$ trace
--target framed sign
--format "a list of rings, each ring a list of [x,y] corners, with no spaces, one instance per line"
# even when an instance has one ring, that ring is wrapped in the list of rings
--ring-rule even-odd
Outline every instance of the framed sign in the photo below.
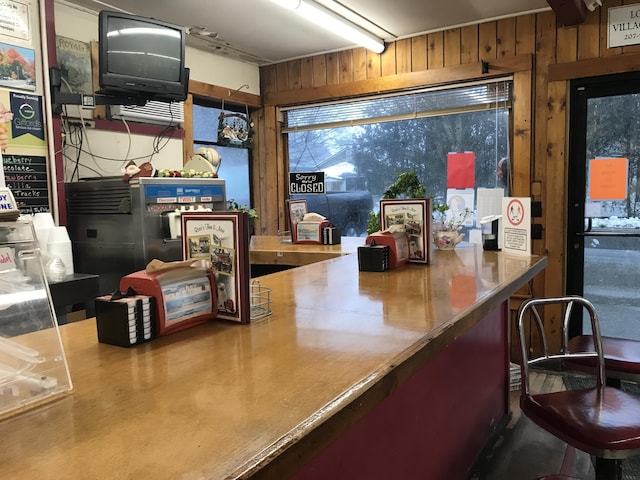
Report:
[[[297,236],[296,238],[297,223],[303,221],[304,217],[308,212],[307,200],[305,199],[297,199],[293,200],[288,200],[286,201],[288,217],[289,227],[292,237],[292,239],[295,243]]]
[[[395,225],[402,226],[408,237],[410,254],[409,261],[416,263],[422,263],[429,264],[431,261],[430,243],[431,231],[431,199],[427,198],[420,199],[384,199],[380,201],[380,209],[381,227],[383,231],[388,229]]]
[[[640,25],[637,20],[638,14],[638,4],[632,4],[608,8],[608,36],[607,47],[612,48],[625,46],[636,45],[640,43]]]
[[[183,259],[210,259],[215,278],[218,302],[218,318],[244,323],[250,323],[250,284],[249,245],[249,223],[247,211],[221,211],[219,212],[203,212],[183,213],[181,217],[183,244]]]
[[[325,176],[324,172],[321,171],[317,172],[289,172],[289,192],[291,195],[296,194],[325,194]]]

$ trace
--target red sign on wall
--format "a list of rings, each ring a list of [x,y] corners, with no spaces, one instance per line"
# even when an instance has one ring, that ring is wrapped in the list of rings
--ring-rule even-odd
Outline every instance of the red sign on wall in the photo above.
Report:
[[[465,152],[457,153],[453,152],[448,154],[447,163],[447,188],[463,189],[475,187],[475,152]]]

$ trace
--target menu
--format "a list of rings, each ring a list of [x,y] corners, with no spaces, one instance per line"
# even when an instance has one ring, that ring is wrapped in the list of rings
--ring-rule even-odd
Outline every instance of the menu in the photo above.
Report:
[[[23,214],[29,214],[50,211],[50,205],[48,185],[48,174],[47,170],[46,157],[42,156],[20,155],[2,154],[2,160],[6,186],[10,188],[12,192],[19,210]]]

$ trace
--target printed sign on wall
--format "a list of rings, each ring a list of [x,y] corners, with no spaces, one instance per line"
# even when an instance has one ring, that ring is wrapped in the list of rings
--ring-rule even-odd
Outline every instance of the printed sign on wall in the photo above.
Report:
[[[640,5],[635,4],[616,7],[612,7],[608,9],[608,48],[639,44],[640,42]]]
[[[2,18],[2,22],[0,22],[0,35],[4,35],[26,41],[30,39],[29,5],[11,0],[2,0],[0,3],[0,18]]]
[[[503,252],[521,255],[531,255],[531,199],[528,197],[505,197],[502,204],[503,206],[502,216],[503,220]]]
[[[628,158],[596,158],[589,161],[589,189],[588,200],[593,201],[618,200],[623,200],[627,198],[628,166]]]

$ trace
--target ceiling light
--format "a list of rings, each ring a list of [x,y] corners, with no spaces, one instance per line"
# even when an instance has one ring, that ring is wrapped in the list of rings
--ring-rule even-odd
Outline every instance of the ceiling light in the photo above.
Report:
[[[589,11],[594,11],[597,7],[601,7],[602,5],[602,0],[584,0],[584,2]]]
[[[365,30],[357,25],[350,22],[334,12],[310,0],[271,0],[275,3],[283,7],[294,11],[307,20],[325,29],[342,37],[366,48],[376,53],[382,53],[385,48],[384,41]]]

